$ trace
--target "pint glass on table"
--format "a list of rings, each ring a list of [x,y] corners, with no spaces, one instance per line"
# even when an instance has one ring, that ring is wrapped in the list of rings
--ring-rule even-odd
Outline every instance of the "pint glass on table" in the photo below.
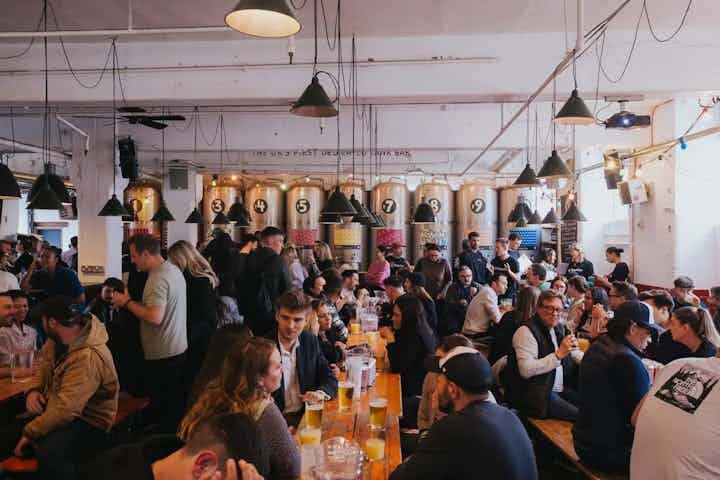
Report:
[[[322,420],[322,416],[324,403],[321,399],[320,401],[310,401],[306,402],[306,407],[305,411],[306,419],[306,425],[310,428],[314,428],[318,429],[321,428]]]
[[[321,440],[321,436],[322,434],[320,428],[314,428],[304,427],[299,430],[299,436],[301,445],[319,445]]]
[[[338,385],[338,405],[339,411],[347,411],[351,410],[352,403],[354,392],[354,383],[346,381],[341,381]]]
[[[370,424],[371,428],[376,429],[381,429],[385,427],[386,421],[388,402],[387,398],[376,398],[369,401],[370,411]]]

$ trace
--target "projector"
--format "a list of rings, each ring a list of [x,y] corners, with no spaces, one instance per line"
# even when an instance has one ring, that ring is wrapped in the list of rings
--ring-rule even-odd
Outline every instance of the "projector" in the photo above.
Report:
[[[607,130],[608,129],[627,129],[647,127],[651,125],[651,119],[649,115],[637,115],[631,112],[626,109],[627,103],[626,101],[620,101],[620,111],[607,119],[603,122]]]

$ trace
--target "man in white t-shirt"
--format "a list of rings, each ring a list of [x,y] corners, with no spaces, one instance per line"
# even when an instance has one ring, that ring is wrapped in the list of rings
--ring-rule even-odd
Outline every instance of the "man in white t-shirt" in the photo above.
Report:
[[[631,460],[631,479],[651,479],[655,480],[672,479],[703,479],[720,478],[720,413],[720,357],[707,358],[687,358],[674,361],[665,366],[657,375],[650,391],[638,406],[633,417],[636,424]]]

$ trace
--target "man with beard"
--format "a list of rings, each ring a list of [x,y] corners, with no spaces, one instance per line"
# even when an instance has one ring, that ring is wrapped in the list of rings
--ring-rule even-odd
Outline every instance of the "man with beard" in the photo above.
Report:
[[[390,476],[391,480],[442,478],[446,480],[476,478],[513,480],[532,480],[538,478],[533,448],[527,433],[519,420],[511,411],[488,401],[492,378],[490,366],[486,358],[475,349],[461,346],[451,349],[445,357],[429,362],[433,370],[439,373],[436,392],[439,410],[449,414],[432,426],[426,439],[421,442],[415,453],[397,468]]]

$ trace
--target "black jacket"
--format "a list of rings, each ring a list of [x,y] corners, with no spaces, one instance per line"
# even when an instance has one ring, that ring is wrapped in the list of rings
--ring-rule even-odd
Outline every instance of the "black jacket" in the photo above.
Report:
[[[139,480],[154,480],[151,464],[182,448],[183,444],[175,435],[157,435],[137,444],[129,444],[116,447],[103,453],[78,472],[81,479],[86,480],[102,479],[107,480],[124,480],[128,479]]]
[[[685,358],[705,358],[714,357],[717,353],[717,348],[706,340],[703,340],[699,348],[696,352],[692,352],[688,347],[681,343],[674,341],[670,331],[665,331],[659,337],[658,341],[650,343],[644,354],[648,357],[663,364],[666,364],[678,359]]]
[[[335,397],[338,389],[338,382],[327,361],[322,351],[317,337],[304,330],[300,335],[299,342],[296,352],[296,368],[300,392],[302,394],[308,391],[322,390],[331,397]],[[284,380],[279,389],[273,393],[273,398],[280,411],[284,411],[285,406],[284,395]],[[279,349],[278,333],[275,328],[269,337],[277,343]]]
[[[422,329],[422,332],[402,331],[395,331],[395,342],[387,344],[387,353],[391,371],[401,375],[402,397],[421,395],[423,382],[426,372],[424,365],[425,356],[434,352],[434,339],[427,326],[419,326],[418,330]]]
[[[515,310],[504,313],[499,323],[491,325],[489,331],[489,336],[494,338],[490,354],[488,358],[491,365],[504,356],[509,354],[513,351],[512,338],[517,329],[521,324],[519,311]]]
[[[242,286],[239,293],[241,298],[240,304],[246,316],[246,322],[256,335],[263,335],[274,329],[276,324],[274,302],[280,295],[291,288],[291,278],[286,262],[270,248],[260,247],[248,255],[245,276]],[[260,294],[261,287],[265,289],[269,298],[264,302]]]
[[[453,413],[435,423],[431,428],[427,437],[422,440],[414,454],[397,468],[390,476],[390,480],[465,480],[469,479],[498,480],[536,480],[538,476],[533,448],[529,438],[522,424],[514,413],[505,408],[489,402],[479,401],[466,406],[462,411]]]
[[[198,368],[206,353],[210,338],[217,326],[217,297],[214,289],[209,279],[205,277],[193,277],[188,272],[184,272],[187,289],[187,329],[189,353]]]
[[[508,362],[501,374],[501,380],[506,389],[506,397],[511,405],[529,416],[547,418],[550,395],[555,379],[556,370],[526,379],[522,378],[520,374],[515,350],[513,348],[508,357]],[[552,342],[549,329],[543,325],[540,316],[536,315],[526,323],[538,345],[538,358],[542,358],[555,352],[555,347]],[[561,362],[563,369],[563,381],[566,386],[570,385],[577,374],[577,366],[568,354]],[[558,345],[564,337],[564,325],[560,324],[555,327],[555,333]]]

